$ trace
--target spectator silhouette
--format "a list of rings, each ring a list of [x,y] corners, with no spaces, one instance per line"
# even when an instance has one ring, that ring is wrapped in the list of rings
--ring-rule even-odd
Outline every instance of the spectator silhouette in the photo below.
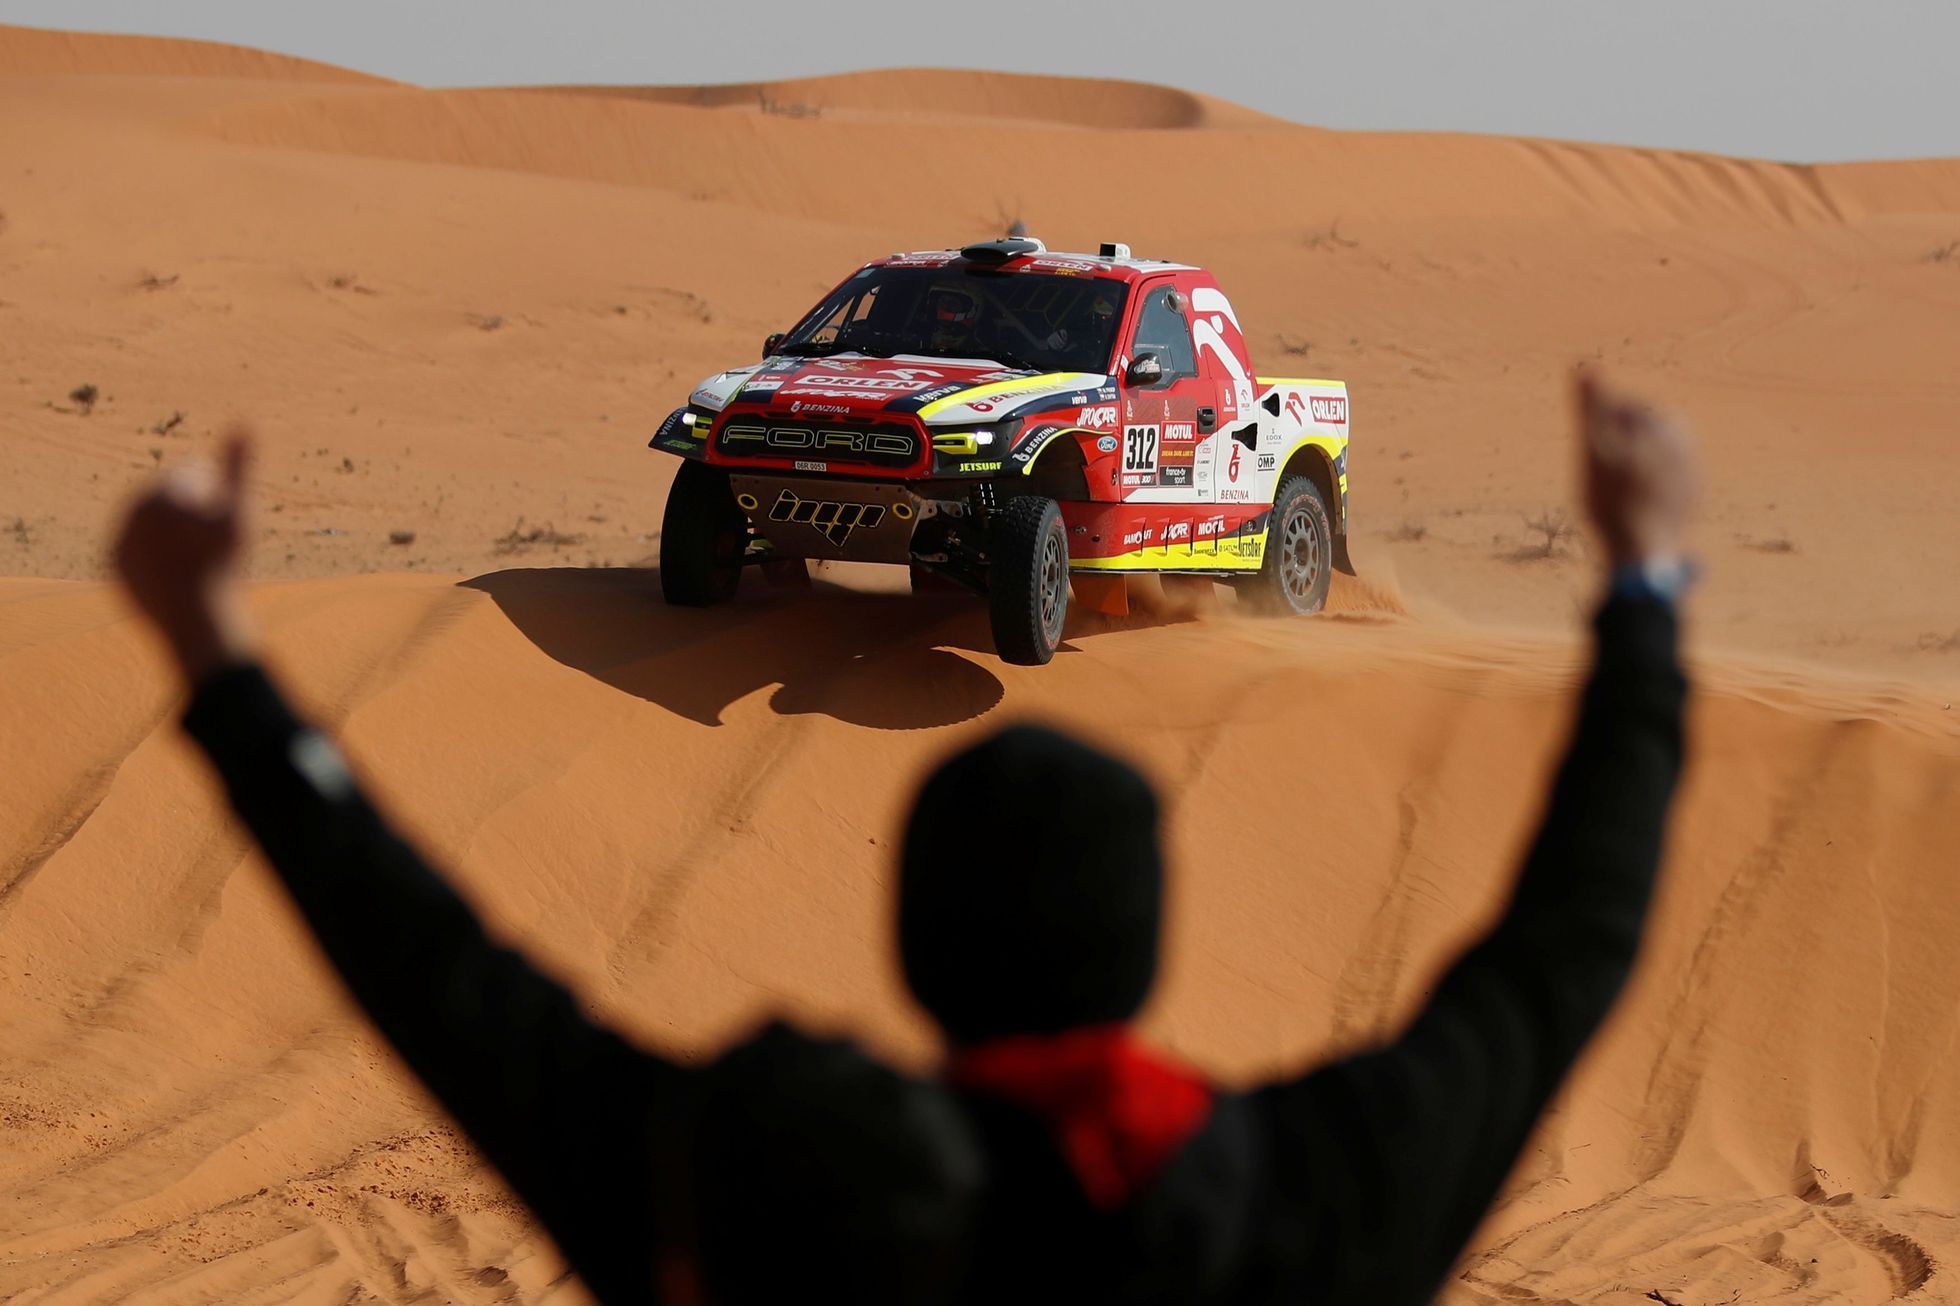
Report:
[[[117,565],[193,688],[185,722],[357,1000],[549,1230],[586,1284],[605,1302],[1366,1302],[1426,1301],[1457,1258],[1567,1068],[1614,1001],[1635,955],[1680,762],[1684,683],[1675,656],[1680,539],[1694,480],[1684,439],[1668,422],[1579,383],[1586,503],[1610,564],[1593,665],[1571,741],[1505,916],[1447,970],[1425,1010],[1390,1044],[1240,1093],[1224,1091],[1137,1041],[1127,1026],[1149,994],[1157,963],[1162,881],[1156,798],[1127,765],[1039,727],[1009,728],[946,762],[922,786],[905,834],[897,914],[906,980],[950,1042],[944,1073],[926,1080],[891,1071],[851,1046],[773,1025],[707,1067],[682,1067],[592,1025],[567,992],[488,940],[467,906],[385,825],[326,738],[294,718],[259,665],[236,582],[247,446],[229,442],[221,472],[172,477],[135,505],[118,540]]]

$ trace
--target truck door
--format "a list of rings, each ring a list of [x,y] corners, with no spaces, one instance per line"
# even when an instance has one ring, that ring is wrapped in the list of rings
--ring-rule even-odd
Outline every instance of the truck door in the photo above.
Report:
[[[1201,364],[1189,320],[1190,296],[1171,279],[1148,284],[1138,302],[1126,357],[1132,361],[1147,354],[1157,358],[1163,378],[1151,386],[1124,386],[1123,425],[1119,467],[1121,498],[1131,502],[1194,503],[1214,501],[1212,459],[1201,454],[1220,426],[1226,392],[1216,373]]]
[[[1217,434],[1201,449],[1200,460],[1207,460],[1213,502],[1253,502],[1275,456],[1271,443],[1271,425],[1255,407],[1256,386],[1237,316],[1223,292],[1208,278],[1192,287],[1190,319],[1202,373],[1216,382],[1222,395]]]

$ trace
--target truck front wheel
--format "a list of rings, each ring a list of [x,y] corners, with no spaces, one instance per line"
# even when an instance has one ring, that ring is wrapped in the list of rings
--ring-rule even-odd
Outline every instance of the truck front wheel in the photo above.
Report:
[[[748,521],[736,503],[725,471],[696,461],[683,461],[678,469],[666,504],[660,546],[660,573],[663,596],[669,605],[704,607],[727,600],[736,593],[750,534]]]
[[[1234,587],[1242,599],[1269,613],[1316,614],[1325,604],[1330,586],[1333,557],[1333,537],[1328,512],[1318,489],[1310,478],[1296,476],[1283,479],[1277,490],[1269,522],[1261,569],[1255,574],[1234,579]]]
[[[1005,662],[1022,665],[1048,664],[1061,641],[1069,597],[1069,560],[1066,533],[1057,504],[1050,498],[1030,495],[1012,499],[994,514],[989,539],[988,582],[992,633],[998,654]]]

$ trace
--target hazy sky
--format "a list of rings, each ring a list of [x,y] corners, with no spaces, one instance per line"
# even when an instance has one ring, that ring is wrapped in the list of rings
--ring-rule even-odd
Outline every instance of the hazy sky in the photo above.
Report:
[[[345,0],[304,4],[267,0],[0,0],[0,22],[203,37],[299,54],[418,83],[456,85],[582,81],[660,83],[748,80],[892,66],[947,66],[1132,78],[1208,92],[1295,120],[1335,127],[1470,130],[1691,148],[1798,161],[1960,154],[1960,0],[1298,0],[1294,4],[1243,0],[910,0]]]

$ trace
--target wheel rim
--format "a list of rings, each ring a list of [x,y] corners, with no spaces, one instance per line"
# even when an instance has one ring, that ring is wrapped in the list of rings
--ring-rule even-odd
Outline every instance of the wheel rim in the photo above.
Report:
[[[1296,506],[1286,518],[1281,536],[1280,579],[1289,600],[1297,606],[1308,603],[1316,588],[1324,564],[1322,558],[1322,536],[1317,522],[1305,506]]]
[[[1051,531],[1045,538],[1039,568],[1039,588],[1040,620],[1042,631],[1050,644],[1059,642],[1065,611],[1067,578],[1062,556],[1062,541]]]

